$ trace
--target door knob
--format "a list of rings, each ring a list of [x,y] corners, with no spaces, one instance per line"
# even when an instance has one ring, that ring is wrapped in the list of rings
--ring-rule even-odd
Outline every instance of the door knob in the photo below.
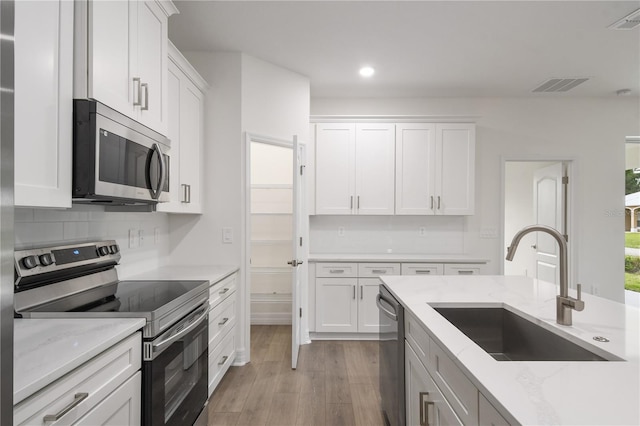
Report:
[[[537,245],[535,244],[534,244],[530,246],[534,249],[537,249]]]
[[[286,262],[293,267],[295,267],[304,263],[303,261],[300,261],[296,259],[295,259],[291,261]]]

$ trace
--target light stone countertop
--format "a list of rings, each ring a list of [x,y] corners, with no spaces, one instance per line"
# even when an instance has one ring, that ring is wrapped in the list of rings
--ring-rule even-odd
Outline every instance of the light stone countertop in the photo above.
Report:
[[[16,404],[108,349],[144,326],[145,318],[129,318],[123,319],[104,318],[100,319],[14,319],[14,390],[13,403]]]
[[[475,263],[484,264],[489,262],[489,259],[463,255],[448,254],[440,255],[404,254],[399,253],[377,254],[354,254],[317,253],[313,254],[309,254],[309,262],[398,262],[407,263],[411,262],[420,263]]]
[[[209,281],[210,285],[239,270],[239,266],[227,265],[167,265],[153,270],[125,277],[120,277],[121,280],[201,280]]]
[[[640,310],[584,293],[585,310],[573,313],[573,326],[556,325],[556,285],[525,277],[503,276],[386,276],[381,279],[402,305],[422,322],[437,342],[484,395],[509,419],[525,424],[624,425],[640,425]],[[497,306],[503,306],[595,352],[607,352],[625,360],[604,362],[524,361],[512,362],[495,360],[433,309],[428,303],[471,307],[487,303]],[[601,343],[593,340],[594,335],[606,337],[611,342]],[[575,296],[575,290],[570,290],[570,295]]]

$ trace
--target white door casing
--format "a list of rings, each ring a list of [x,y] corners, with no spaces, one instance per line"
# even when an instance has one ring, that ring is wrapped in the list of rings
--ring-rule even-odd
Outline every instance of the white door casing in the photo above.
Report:
[[[549,226],[564,234],[566,233],[563,222],[564,212],[564,193],[563,178],[565,174],[563,162],[558,163],[538,169],[534,173],[533,185],[534,213],[535,223]],[[558,284],[559,280],[559,250],[557,242],[549,235],[537,231],[534,246],[536,262],[535,278]]]

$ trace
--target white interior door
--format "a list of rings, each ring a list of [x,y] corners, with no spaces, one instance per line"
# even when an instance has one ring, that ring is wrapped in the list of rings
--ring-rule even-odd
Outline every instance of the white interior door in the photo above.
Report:
[[[549,226],[564,234],[566,233],[563,222],[564,214],[564,188],[563,184],[564,166],[561,162],[538,169],[534,173],[533,189],[534,207],[534,216],[536,223]],[[539,279],[557,284],[559,280],[559,250],[557,242],[550,235],[536,231],[536,238],[534,247],[536,260],[535,277]]]
[[[293,221],[293,241],[292,248],[293,258],[289,263],[292,267],[292,370],[297,367],[299,348],[302,340],[301,336],[302,304],[302,291],[307,288],[308,252],[307,248],[308,232],[308,222],[306,192],[306,176],[305,172],[306,162],[306,146],[298,141],[297,135],[293,137],[293,143]]]

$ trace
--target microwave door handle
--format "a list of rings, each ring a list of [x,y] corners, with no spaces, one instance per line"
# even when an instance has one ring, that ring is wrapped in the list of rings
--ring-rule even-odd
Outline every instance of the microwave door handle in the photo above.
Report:
[[[149,188],[153,199],[158,199],[163,190],[166,178],[166,165],[164,159],[164,155],[158,143],[154,143],[152,148],[158,156],[159,161],[160,175],[157,188]],[[149,173],[150,175],[150,168]]]

